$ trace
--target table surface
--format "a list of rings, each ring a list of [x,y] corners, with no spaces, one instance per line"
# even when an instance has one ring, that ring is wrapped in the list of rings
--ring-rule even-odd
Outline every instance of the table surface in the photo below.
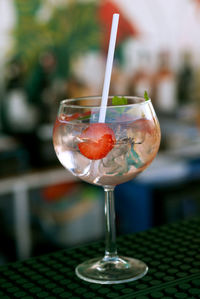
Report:
[[[165,299],[170,298],[200,298],[200,217],[160,227],[154,228],[145,232],[129,235],[120,236],[118,239],[118,247],[121,254],[141,259],[147,263],[149,267],[149,271],[146,276],[139,280],[125,284],[107,285],[103,285],[93,284],[82,281],[75,276],[74,269],[77,264],[89,258],[103,255],[104,251],[104,242],[98,242],[77,248],[67,250],[63,250],[53,253],[6,265],[0,267],[0,298],[21,298],[25,299],[38,298],[71,298],[76,299],[81,298],[93,298],[97,299],[114,298],[134,298],[138,299],[153,298]]]

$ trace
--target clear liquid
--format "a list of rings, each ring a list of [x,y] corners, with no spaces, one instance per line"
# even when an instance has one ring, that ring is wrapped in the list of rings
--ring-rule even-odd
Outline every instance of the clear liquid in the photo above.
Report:
[[[160,142],[160,130],[158,122],[154,119],[150,121],[152,130],[148,130],[145,126],[136,127],[126,122],[108,124],[115,134],[116,142],[112,150],[108,153],[106,157],[100,160],[90,160],[81,154],[78,147],[78,143],[81,142],[80,137],[81,133],[89,124],[78,123],[60,123],[56,127],[55,125],[53,137],[54,147],[58,158],[62,165],[74,175],[89,183],[104,186],[114,186],[130,180],[137,176],[141,172],[150,164],[155,157],[159,148]]]

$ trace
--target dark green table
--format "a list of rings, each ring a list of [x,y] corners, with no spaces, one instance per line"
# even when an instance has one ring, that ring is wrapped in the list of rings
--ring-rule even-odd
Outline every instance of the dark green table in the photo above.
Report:
[[[21,298],[25,299],[38,298],[78,298],[93,298],[97,299],[114,298],[135,298],[139,299],[152,298],[166,299],[169,298],[200,298],[200,219],[194,218],[189,220],[152,229],[148,231],[130,235],[123,236],[118,239],[118,247],[121,254],[135,257],[143,260],[149,265],[149,271],[147,275],[141,279],[137,281],[125,284],[109,285],[102,285],[86,283],[78,279],[74,273],[74,269],[77,264],[86,259],[104,254],[104,243],[100,242],[79,248],[61,251],[23,261],[10,264],[0,267],[0,298]]]

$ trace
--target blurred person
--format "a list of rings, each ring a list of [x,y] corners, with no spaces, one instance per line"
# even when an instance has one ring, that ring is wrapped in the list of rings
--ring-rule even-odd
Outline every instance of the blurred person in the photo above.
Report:
[[[30,104],[28,100],[28,96],[24,88],[24,73],[25,67],[18,58],[14,58],[8,65],[6,70],[5,79],[6,84],[5,89],[5,93],[3,99],[2,107],[3,105],[2,114],[3,130],[5,133],[12,134],[23,132],[29,132],[33,130],[37,121],[37,114],[36,110],[33,105]]]
[[[25,84],[25,86],[28,96],[30,102],[34,105],[38,107],[39,121],[40,124],[49,122],[49,118],[52,104],[55,98],[55,94],[53,88],[53,84],[55,80],[56,66],[56,57],[53,52],[49,50],[44,52],[39,56],[38,60],[30,74]]]
[[[3,96],[2,103],[2,129],[3,133],[13,137],[18,141],[21,146],[25,149],[28,154],[28,159],[32,165],[38,164],[38,141],[35,130],[38,124],[39,119],[37,106],[30,102],[28,95],[25,88],[25,67],[19,58],[14,58],[8,63],[5,74],[5,92]]]

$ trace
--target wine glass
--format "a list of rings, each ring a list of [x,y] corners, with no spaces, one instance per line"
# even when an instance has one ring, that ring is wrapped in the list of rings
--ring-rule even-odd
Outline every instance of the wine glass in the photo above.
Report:
[[[147,265],[142,261],[129,257],[118,256],[116,241],[114,195],[113,193],[115,186],[133,179],[149,165],[155,157],[158,151],[160,143],[160,126],[150,99],[146,101],[143,97],[123,96],[109,96],[106,111],[105,123],[99,123],[99,115],[101,107],[101,96],[81,98],[69,99],[61,101],[53,132],[53,142],[56,154],[61,164],[75,176],[88,183],[98,185],[103,187],[105,192],[105,220],[106,224],[105,241],[105,253],[104,257],[93,258],[77,266],[75,271],[78,277],[86,281],[103,284],[111,284],[122,283],[132,281],[142,277],[147,273],[148,269]]]

